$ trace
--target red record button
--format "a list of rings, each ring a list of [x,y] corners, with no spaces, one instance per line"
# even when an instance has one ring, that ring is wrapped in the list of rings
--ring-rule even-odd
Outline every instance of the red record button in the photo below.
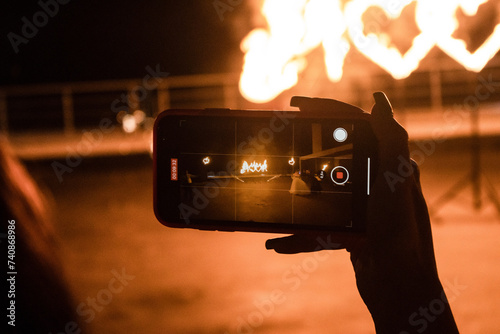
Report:
[[[349,177],[349,173],[347,169],[345,167],[341,166],[336,166],[331,172],[331,178],[334,183],[338,185],[343,185],[348,181]]]

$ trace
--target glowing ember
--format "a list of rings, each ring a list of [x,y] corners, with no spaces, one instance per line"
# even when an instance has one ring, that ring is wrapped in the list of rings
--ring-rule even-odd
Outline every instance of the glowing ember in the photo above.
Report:
[[[266,159],[263,163],[259,163],[255,162],[255,161],[250,164],[246,161],[243,162],[242,167],[240,173],[243,174],[248,172],[252,173],[257,172],[267,172],[267,161]]]
[[[299,75],[307,65],[305,57],[315,48],[322,46],[324,50],[327,73],[330,80],[336,82],[342,78],[344,59],[350,48],[349,41],[364,55],[389,73],[396,79],[405,78],[418,68],[420,62],[433,47],[437,46],[467,69],[478,73],[500,49],[500,24],[497,24],[493,32],[475,52],[468,52],[465,41],[452,37],[459,25],[457,18],[457,12],[460,8],[466,16],[475,16],[479,6],[488,0],[452,0],[448,1],[414,0],[389,1],[385,0],[354,0],[347,2],[342,11],[340,0],[265,0],[261,11],[268,24],[268,29],[256,29],[249,33],[240,45],[245,54],[244,65],[240,80],[240,91],[247,100],[258,103],[269,102],[285,90],[297,84]],[[410,48],[403,54],[393,46],[390,36],[380,33],[365,33],[363,15],[372,7],[379,7],[391,21],[399,18],[403,10],[412,3],[416,3],[415,18],[420,34],[413,38]]]

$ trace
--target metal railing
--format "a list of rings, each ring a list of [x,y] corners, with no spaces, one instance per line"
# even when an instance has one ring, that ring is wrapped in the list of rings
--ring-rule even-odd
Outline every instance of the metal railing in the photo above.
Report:
[[[38,138],[59,135],[59,140],[81,135],[82,130],[96,128],[103,119],[107,118],[117,125],[117,115],[119,110],[143,110],[147,116],[154,117],[161,111],[171,108],[282,108],[293,94],[309,95],[319,95],[315,92],[310,92],[305,83],[303,92],[300,79],[297,86],[281,95],[276,101],[262,105],[250,103],[241,96],[238,86],[239,74],[203,74],[199,75],[155,78],[155,85],[145,85],[144,79],[116,80],[85,82],[57,83],[0,87],[0,131],[10,137],[14,143],[20,138],[24,146],[31,145],[28,137]],[[402,80],[394,80],[387,74],[381,71],[357,77],[348,76],[339,83],[330,83],[325,78],[320,94],[324,95],[325,91],[335,92],[346,101],[360,106],[368,110],[373,103],[372,96],[373,91],[385,91],[396,108],[401,112],[400,117],[411,123],[412,119],[431,120],[426,115],[432,113],[438,115],[451,106],[463,104],[466,97],[478,95],[478,88],[484,93],[492,87],[480,88],[485,81],[493,80],[495,92],[490,92],[487,100],[481,102],[485,110],[500,115],[495,109],[500,102],[500,57],[495,57],[481,73],[471,73],[448,61],[442,64],[434,62],[432,66],[423,66],[409,77]]]
[[[146,113],[153,117],[161,111],[170,108],[202,108],[208,105],[212,107],[237,106],[239,97],[238,88],[238,76],[231,74],[209,74],[201,75],[158,78],[154,87],[144,85],[144,80],[139,79],[65,83],[56,83],[0,87],[0,129],[5,133],[31,131],[59,130],[69,134],[82,127],[96,125],[91,123],[106,117],[110,117],[117,113],[118,109],[145,109]],[[43,118],[42,125],[37,127],[35,123]]]

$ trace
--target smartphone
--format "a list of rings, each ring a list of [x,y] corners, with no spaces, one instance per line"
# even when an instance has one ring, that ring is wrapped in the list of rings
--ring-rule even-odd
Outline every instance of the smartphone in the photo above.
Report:
[[[367,201],[375,174],[376,158],[376,141],[369,123],[369,113],[339,113],[334,110],[288,111],[206,109],[202,110],[166,110],[157,117],[154,129],[154,209],[157,219],[163,224],[170,227],[208,230],[286,233],[298,233],[302,231],[327,231],[364,232]]]

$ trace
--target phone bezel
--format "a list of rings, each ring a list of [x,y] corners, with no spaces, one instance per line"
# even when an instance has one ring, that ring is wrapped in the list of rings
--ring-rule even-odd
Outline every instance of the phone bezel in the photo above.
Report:
[[[353,227],[346,227],[319,225],[303,225],[279,223],[270,223],[237,221],[192,220],[187,224],[182,218],[164,217],[166,211],[175,212],[173,203],[169,209],[159,208],[159,197],[166,198],[164,195],[159,196],[160,188],[158,184],[159,180],[158,167],[159,136],[161,132],[160,125],[165,122],[166,118],[182,116],[192,116],[244,118],[272,118],[278,112],[284,112],[293,115],[293,119],[333,119],[341,121],[354,122],[361,124],[368,130],[364,135],[365,139],[360,137],[364,134],[359,134],[353,149],[359,150],[358,155],[363,154],[373,156],[373,166],[376,167],[376,141],[369,125],[370,114],[366,113],[355,113],[348,111],[335,112],[331,111],[317,111],[309,112],[289,110],[285,111],[267,110],[206,109],[170,109],[159,114],[155,122],[153,140],[153,163],[154,213],[159,222],[168,227],[179,228],[188,228],[202,230],[237,231],[276,233],[327,232],[349,232],[361,233],[365,231],[366,217],[366,210],[368,195],[364,192],[353,189],[353,203],[352,207],[353,221]],[[373,167],[371,181],[374,180],[375,169]]]

